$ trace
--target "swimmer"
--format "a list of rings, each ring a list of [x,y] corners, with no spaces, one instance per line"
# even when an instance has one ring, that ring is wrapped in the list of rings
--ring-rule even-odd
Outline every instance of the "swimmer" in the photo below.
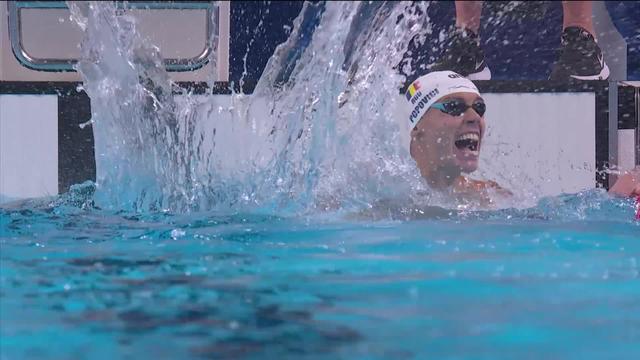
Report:
[[[479,158],[485,133],[485,117],[486,105],[479,91],[473,82],[459,74],[451,71],[440,71],[429,73],[420,77],[409,86],[405,94],[406,116],[402,120],[402,141],[405,143],[422,176],[433,190],[451,195],[456,199],[477,204],[484,207],[489,206],[497,199],[511,197],[512,193],[492,181],[473,180],[468,175],[477,170]],[[628,197],[640,195],[640,168],[622,175],[610,191],[611,194]]]
[[[410,153],[423,177],[432,189],[452,195],[458,200],[471,201],[479,205],[489,206],[496,197],[510,197],[511,192],[499,186],[496,182],[473,180],[467,176],[477,169],[483,139],[486,129],[485,116],[486,105],[477,88],[471,81],[452,71],[441,71],[429,73],[417,79],[409,86],[405,95],[408,113],[408,118],[402,120],[409,132],[403,131],[402,141],[408,144]]]

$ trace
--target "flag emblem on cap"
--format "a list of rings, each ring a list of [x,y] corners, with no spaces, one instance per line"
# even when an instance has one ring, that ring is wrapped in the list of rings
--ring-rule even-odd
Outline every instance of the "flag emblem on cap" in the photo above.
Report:
[[[409,87],[405,95],[407,100],[411,100],[411,99],[420,88],[420,84],[418,81],[414,81]]]

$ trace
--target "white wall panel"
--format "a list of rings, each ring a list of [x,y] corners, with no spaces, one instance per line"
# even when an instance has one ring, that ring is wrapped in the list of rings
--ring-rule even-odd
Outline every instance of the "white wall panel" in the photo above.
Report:
[[[54,195],[58,193],[58,104],[57,95],[0,95],[0,201]]]
[[[524,191],[533,195],[541,196],[556,195],[562,193],[573,193],[595,187],[595,93],[544,93],[526,94],[483,94],[487,107],[486,119],[487,123],[487,133],[481,152],[479,169],[478,173],[489,179],[494,179],[507,188],[520,192]]]
[[[496,180],[505,187],[517,192],[543,196],[576,192],[595,187],[595,95],[591,93],[531,93],[525,94],[484,94],[488,109],[486,114],[487,130],[481,153],[480,168],[472,177]],[[0,95],[0,192],[4,197],[21,198],[57,194],[58,181],[57,97],[53,95]],[[245,109],[248,99],[233,99],[228,95],[215,96],[215,101],[205,101],[201,106],[211,106],[216,115],[200,124],[204,133],[209,134],[214,126],[218,131],[216,139],[218,149],[231,149],[238,146],[237,139],[230,135],[231,127],[246,126],[251,121],[241,124],[231,121],[231,109],[252,119],[267,113],[266,104],[261,104]],[[215,157],[227,165],[222,167],[231,170],[235,161],[234,153],[225,151],[225,156]],[[241,150],[251,152],[255,150],[250,147]]]

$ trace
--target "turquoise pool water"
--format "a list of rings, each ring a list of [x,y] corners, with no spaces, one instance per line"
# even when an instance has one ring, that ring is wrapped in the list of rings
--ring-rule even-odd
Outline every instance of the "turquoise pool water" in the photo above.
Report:
[[[0,351],[1,359],[175,359],[179,358],[252,359],[427,359],[629,359],[640,358],[640,224],[633,220],[632,201],[611,199],[601,192],[548,199],[533,209],[452,213],[445,218],[353,220],[338,215],[287,217],[253,214],[198,213],[190,214],[110,212],[67,202],[64,196],[48,204],[32,202],[1,210]]]

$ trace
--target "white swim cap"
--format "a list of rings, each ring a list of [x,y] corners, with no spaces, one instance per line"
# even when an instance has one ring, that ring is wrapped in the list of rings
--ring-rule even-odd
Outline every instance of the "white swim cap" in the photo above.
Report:
[[[469,80],[461,75],[451,71],[439,71],[432,72],[422,76],[413,82],[408,88],[405,94],[406,103],[410,111],[407,124],[411,131],[422,118],[429,108],[432,105],[441,98],[448,95],[461,92],[472,93],[480,95],[476,86]]]

